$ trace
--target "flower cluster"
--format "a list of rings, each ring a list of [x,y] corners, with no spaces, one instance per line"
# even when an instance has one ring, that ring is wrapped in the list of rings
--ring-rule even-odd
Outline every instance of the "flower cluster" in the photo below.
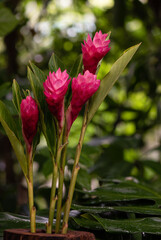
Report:
[[[13,103],[18,111],[20,107],[20,114],[22,125],[22,133],[25,143],[24,149],[18,134],[14,120],[6,108],[4,103],[0,101],[0,121],[8,136],[24,174],[27,183],[30,219],[30,229],[32,233],[36,233],[36,208],[34,205],[33,166],[36,147],[40,139],[41,129],[45,137],[53,164],[52,181],[49,209],[49,216],[46,225],[46,233],[53,234],[53,222],[56,213],[55,227],[54,232],[59,233],[66,234],[68,230],[68,221],[78,173],[80,168],[79,161],[86,131],[89,122],[101,103],[107,95],[109,90],[120,75],[138,48],[140,44],[133,47],[126,51],[124,55],[117,61],[111,70],[110,74],[106,75],[102,82],[98,79],[96,74],[99,62],[108,53],[110,40],[107,39],[108,34],[104,34],[100,31],[95,34],[93,41],[89,34],[87,40],[82,44],[83,66],[83,71],[71,79],[66,70],[62,71],[59,67],[56,72],[49,72],[47,79],[41,70],[31,63],[28,69],[28,74],[32,90],[36,100],[29,96],[22,100],[19,107],[19,101],[21,97],[21,92],[18,84],[14,79],[12,88],[13,92]],[[66,160],[69,133],[73,123],[76,119],[85,103],[86,103],[79,140],[76,149],[69,187],[66,190],[65,197],[67,195],[65,205],[63,202],[65,168],[68,163]],[[51,68],[57,68],[57,62],[53,55],[49,63]],[[74,65],[72,73],[79,71],[81,65],[80,62],[78,66]],[[40,110],[40,126],[37,134],[39,115]],[[97,90],[96,95],[89,101]],[[114,77],[109,81],[111,76]],[[117,65],[119,68],[117,72]],[[54,119],[51,118],[53,114]]]
[[[84,75],[79,74],[77,78],[73,78],[72,83],[72,97],[71,102],[67,110],[66,116],[67,126],[67,134],[68,134],[73,122],[77,117],[82,107],[87,101],[98,89],[100,84],[100,80],[97,80],[97,75],[94,75],[96,71],[98,63],[106,54],[110,50],[109,46],[110,40],[106,40],[108,34],[104,34],[100,31],[95,34],[92,42],[91,38],[88,34],[87,42],[83,41],[85,45],[82,44],[83,61],[84,69]],[[55,74],[55,72],[51,73],[51,71],[44,84],[43,83],[44,89],[44,93],[46,97],[46,101],[51,112],[56,118],[59,124],[59,128],[62,129],[63,124],[64,120],[64,98],[67,91],[68,85],[70,81],[69,76],[66,71],[61,72],[60,67]]]
[[[100,81],[95,74],[96,74],[97,66],[100,61],[110,49],[108,46],[110,41],[106,39],[108,34],[102,34],[100,30],[95,35],[92,42],[92,38],[88,35],[87,39],[82,46],[83,62],[84,67],[83,74],[80,73],[72,80],[66,70],[62,72],[60,68],[55,72],[50,72],[43,84],[43,90],[48,108],[57,121],[58,129],[56,139],[56,148],[54,152],[51,152],[54,166],[52,185],[49,210],[49,218],[46,227],[47,233],[52,233],[52,229],[55,206],[55,202],[57,201],[57,212],[55,232],[60,232],[61,222],[61,213],[62,205],[63,187],[66,150],[70,129],[73,123],[78,116],[83,106],[92,96],[98,89],[100,85]],[[35,221],[35,211],[33,195],[33,158],[34,154],[33,141],[35,135],[36,135],[39,116],[38,104],[41,107],[41,102],[37,103],[31,96],[27,96],[26,99],[23,99],[20,105],[20,111],[22,123],[22,132],[24,140],[26,144],[26,150],[27,172],[25,172],[28,184],[29,204],[31,225],[31,232],[36,232]],[[71,183],[70,183],[68,195],[64,212],[64,216],[62,226],[62,234],[67,232],[70,207],[79,168],[78,164],[84,136],[87,125],[85,120],[84,120],[81,133],[81,138],[77,146],[75,161],[73,167],[72,174]],[[65,97],[71,80],[71,86],[72,94],[70,104],[65,110]],[[58,178],[59,176],[59,183],[58,198],[56,195],[56,187]],[[84,119],[86,119],[88,108],[87,104]],[[43,112],[41,108],[41,120],[43,119]],[[26,171],[25,166],[23,171]]]
[[[73,78],[72,83],[72,97],[71,102],[66,112],[67,136],[73,123],[77,117],[82,107],[91,97],[97,90],[99,88],[100,82],[95,75],[98,63],[106,54],[110,50],[109,46],[110,40],[106,40],[108,34],[104,34],[100,31],[94,35],[93,42],[89,34],[86,41],[84,41],[84,45],[82,44],[83,61],[84,69],[84,75],[79,74],[77,78]],[[60,131],[62,130],[65,118],[64,109],[64,99],[71,79],[68,74],[66,70],[62,72],[60,68],[56,72],[50,73],[43,85],[47,104],[50,111],[53,115],[57,119]],[[38,107],[34,99],[30,96],[26,97],[28,98],[22,100],[20,108],[21,108],[22,130],[24,139],[28,147],[28,151],[30,150],[33,140],[37,130],[37,125],[39,113],[38,111]]]

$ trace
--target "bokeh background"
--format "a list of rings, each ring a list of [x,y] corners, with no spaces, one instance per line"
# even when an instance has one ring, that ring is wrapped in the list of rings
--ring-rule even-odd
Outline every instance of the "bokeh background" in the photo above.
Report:
[[[15,112],[12,101],[12,93],[11,89],[13,78],[17,80],[22,89],[30,88],[27,78],[27,67],[29,60],[33,61],[37,66],[47,73],[49,58],[53,52],[59,57],[69,70],[81,52],[81,43],[86,39],[88,32],[92,37],[95,32],[100,30],[104,33],[111,32],[111,49],[103,61],[97,77],[101,79],[110,69],[113,63],[120,57],[124,50],[142,41],[142,44],[130,63],[110,92],[108,96],[100,107],[88,128],[81,157],[81,168],[77,182],[77,189],[89,189],[99,186],[99,178],[112,179],[135,178],[149,183],[156,189],[161,189],[161,73],[161,0],[143,0],[64,0],[34,0],[0,0],[0,99],[5,102],[14,116]],[[19,213],[28,213],[27,202],[27,188],[21,170],[10,145],[9,140],[0,126],[0,211],[5,211]],[[38,210],[48,209],[51,178],[52,163],[43,136],[38,147],[34,165],[35,187],[35,201]],[[70,179],[70,171],[73,160],[75,147],[77,143],[81,127],[82,112],[72,127],[69,141],[68,162],[69,166],[66,170],[66,188]],[[75,199],[79,198],[79,194],[75,194]]]

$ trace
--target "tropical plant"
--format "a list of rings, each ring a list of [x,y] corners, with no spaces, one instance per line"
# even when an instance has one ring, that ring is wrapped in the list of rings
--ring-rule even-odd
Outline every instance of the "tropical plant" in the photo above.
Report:
[[[32,233],[36,232],[36,209],[34,205],[33,182],[33,161],[37,144],[38,146],[41,131],[44,134],[51,157],[53,165],[52,182],[51,194],[50,198],[49,217],[46,226],[47,233],[52,233],[53,227],[53,222],[56,204],[57,205],[55,233],[67,233],[69,216],[76,182],[78,173],[80,169],[79,161],[81,153],[84,138],[87,127],[97,110],[107,95],[110,90],[125,68],[141,44],[134,46],[126,50],[123,54],[113,65],[108,73],[101,80],[97,79],[97,71],[102,59],[110,50],[109,43],[108,34],[104,34],[100,31],[95,34],[93,41],[89,34],[86,40],[82,46],[82,55],[76,61],[71,71],[68,72],[62,65],[61,61],[53,54],[49,62],[49,74],[48,76],[41,70],[31,62],[28,67],[28,77],[34,97],[33,99],[29,91],[23,91],[23,95],[26,99],[22,99],[22,94],[18,84],[14,79],[12,87],[14,105],[19,115],[21,121],[16,121],[11,115],[2,101],[0,103],[0,121],[11,143],[22,169],[27,182],[30,214],[30,228]],[[66,164],[66,155],[68,143],[68,139],[72,125],[84,105],[85,105],[82,127],[78,144],[76,149],[71,179],[69,187],[66,201],[64,206],[62,206],[63,186],[64,180],[64,172]],[[59,179],[58,193],[56,193],[56,187],[57,179]],[[63,212],[63,221],[60,220]],[[23,141],[25,144],[25,149],[23,146]]]

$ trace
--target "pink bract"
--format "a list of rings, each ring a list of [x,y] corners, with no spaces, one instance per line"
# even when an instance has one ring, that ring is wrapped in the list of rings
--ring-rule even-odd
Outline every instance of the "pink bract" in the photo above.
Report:
[[[110,40],[106,40],[108,34],[102,34],[102,33],[100,30],[98,33],[97,31],[94,37],[92,42],[92,40],[89,34],[88,33],[87,41],[84,41],[84,45],[82,44],[83,61],[84,69],[84,73],[87,69],[88,70],[92,73],[95,74],[97,69],[97,66],[100,60],[107,54],[110,49],[109,46]]]
[[[28,151],[30,151],[33,140],[34,137],[37,131],[37,125],[39,116],[39,112],[37,104],[34,99],[30,96],[27,96],[26,99],[24,99],[21,101],[20,108],[22,124],[22,129],[24,140],[25,140]]]
[[[46,97],[46,101],[51,112],[56,118],[57,119],[59,124],[59,128],[62,129],[63,125],[64,113],[64,97],[67,91],[69,83],[71,79],[68,79],[69,77],[66,70],[62,72],[61,73],[60,67],[55,74],[55,72],[52,72],[54,73],[49,72],[49,75],[46,80],[43,84],[44,88],[44,93]]]
[[[66,114],[67,124],[67,132],[69,133],[72,124],[77,117],[82,107],[92,95],[96,92],[99,87],[100,83],[100,80],[97,79],[97,76],[91,73],[87,70],[84,74],[84,75],[79,74],[77,78],[73,78],[72,85],[72,97],[71,102],[69,106]]]

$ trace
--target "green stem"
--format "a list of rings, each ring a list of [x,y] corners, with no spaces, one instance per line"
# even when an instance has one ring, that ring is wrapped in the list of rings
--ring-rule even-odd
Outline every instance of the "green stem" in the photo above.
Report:
[[[78,173],[79,169],[80,169],[79,165],[79,161],[82,147],[85,134],[87,126],[87,117],[89,102],[87,102],[86,105],[85,110],[82,127],[80,136],[76,151],[75,159],[73,168],[72,173],[71,181],[70,184],[69,188],[68,195],[66,202],[64,214],[63,223],[62,234],[66,234],[68,229],[68,224],[69,214],[71,206],[74,190]]]
[[[67,145],[68,137],[66,137],[66,131],[64,131],[63,145],[64,144],[66,144],[63,150],[62,155],[62,159],[60,168],[59,173],[59,182],[58,197],[57,210],[56,227],[55,232],[58,233],[60,229],[61,215],[62,205],[63,191],[64,175],[64,171],[66,159]]]
[[[34,207],[34,203],[33,186],[33,166],[32,151],[32,147],[30,151],[30,152],[27,153],[27,157],[28,171],[28,176],[27,180],[28,190],[29,208],[30,214],[30,229],[32,233],[35,233],[36,231],[36,219],[35,221],[36,215],[36,208]]]
[[[59,184],[58,195],[57,210],[56,225],[55,232],[58,233],[59,233],[60,228],[61,216],[61,209],[62,203],[63,189],[64,175],[64,171],[61,167],[60,169],[59,176]]]
[[[48,222],[46,226],[47,230],[47,233],[52,233],[52,228],[54,215],[55,207],[56,199],[55,195],[56,191],[56,185],[58,174],[58,167],[56,163],[54,161],[53,163],[53,170],[52,185],[50,199],[49,215],[49,217]]]
[[[59,134],[57,146],[56,158],[55,161],[53,157],[52,161],[53,159],[53,173],[52,184],[50,200],[49,215],[48,224],[47,222],[46,229],[47,227],[46,232],[48,233],[52,233],[53,223],[55,208],[55,206],[57,198],[55,195],[56,191],[56,185],[58,176],[58,172],[59,164],[62,148],[61,143],[62,145],[62,137],[63,129],[60,134]]]

